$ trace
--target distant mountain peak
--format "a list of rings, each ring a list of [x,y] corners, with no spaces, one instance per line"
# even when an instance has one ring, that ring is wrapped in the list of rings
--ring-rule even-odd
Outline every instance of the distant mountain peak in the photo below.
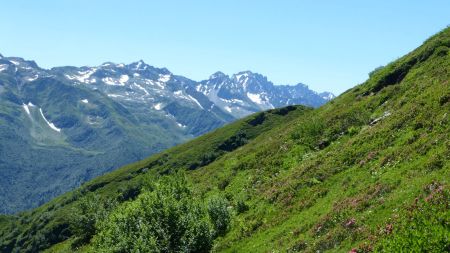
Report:
[[[244,70],[246,71],[241,71],[235,74],[236,75],[249,75],[258,74],[256,73],[255,73],[249,70]]]
[[[322,92],[318,94],[320,95],[318,96],[320,96],[327,101],[329,101],[335,98],[337,96],[330,92]]]
[[[28,69],[39,69],[41,68],[37,65],[35,61],[30,60],[26,60],[20,57],[3,57],[2,55],[1,59],[5,59],[16,66],[16,67]]]
[[[210,79],[214,79],[227,77],[228,79],[228,75],[227,75],[220,71],[218,71],[214,73],[208,78]]]
[[[234,79],[238,81],[243,77],[246,78],[244,77],[248,77],[253,74],[252,72],[248,71],[243,71],[239,72],[235,74],[232,75],[232,79]]]
[[[140,60],[136,62],[134,62],[128,65],[129,68],[136,70],[145,70],[149,67],[151,67],[147,64],[141,59],[142,60]]]
[[[117,64],[113,62],[104,62],[104,63],[99,66],[102,67],[116,67],[120,64]]]

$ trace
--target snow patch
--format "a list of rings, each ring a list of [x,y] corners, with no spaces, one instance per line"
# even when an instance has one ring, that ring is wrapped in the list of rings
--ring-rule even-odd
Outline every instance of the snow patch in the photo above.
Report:
[[[102,78],[102,80],[105,84],[112,85],[121,86],[125,86],[125,83],[129,80],[129,76],[127,75],[122,75],[118,78],[120,79],[116,79],[109,77]]]
[[[212,89],[208,88],[208,86],[202,84],[198,84],[195,88],[197,91],[202,93],[207,96],[210,94],[211,90]]]
[[[159,77],[158,81],[165,83],[166,82],[170,80],[171,76],[172,75],[164,75],[160,74]]]
[[[8,65],[6,64],[0,64],[0,72],[5,70],[8,69]]]
[[[230,103],[240,103],[240,104],[244,103],[242,100],[238,99],[226,99],[219,97],[219,99],[225,102]]]
[[[82,99],[81,102],[86,104],[89,103],[88,99]]]
[[[140,85],[136,83],[133,84],[139,89],[145,92],[146,95],[150,95],[148,91],[143,87]]]
[[[80,71],[79,70],[78,75],[64,75],[70,80],[76,80],[82,83],[89,83],[93,82],[88,79],[92,76],[91,75],[96,71],[96,68],[92,68],[85,71]],[[95,78],[94,81],[95,83]]]
[[[162,85],[162,82],[158,81],[154,82],[154,81],[149,79],[145,79],[145,83],[153,86],[156,85],[160,87],[162,89],[166,88]]]
[[[257,104],[262,104],[262,100],[260,94],[256,94],[250,93],[248,91],[247,96],[247,97],[253,102]]]
[[[162,108],[162,103],[158,103],[154,105],[153,108],[157,110],[161,110]]]
[[[47,120],[43,113],[42,108],[39,108],[41,115],[46,123],[47,123],[49,127],[58,132],[62,131],[60,130],[62,129],[58,128],[52,123]]]
[[[322,96],[323,99],[327,100],[331,100],[336,97],[331,93],[330,93],[324,96]]]
[[[30,111],[28,107],[28,105],[24,104],[22,106],[28,115],[31,116]]]
[[[112,97],[115,98],[119,97],[123,97],[123,95],[115,94],[107,94],[108,97]]]
[[[225,106],[224,109],[229,112],[230,112],[231,114],[232,110],[229,106]]]
[[[32,76],[34,77],[29,77],[25,79],[29,82],[31,82],[39,78],[39,76],[37,75]]]
[[[247,90],[247,83],[249,79],[249,74],[247,73],[244,73],[240,74],[236,74],[235,77],[237,81],[241,83],[245,90],[246,88]],[[245,78],[242,78],[243,77]]]
[[[176,122],[179,127],[181,128],[185,128],[187,126],[185,125],[184,125],[178,122]]]
[[[109,85],[116,85],[116,84],[112,78],[108,77],[104,78],[102,78],[102,81],[105,83]]]
[[[138,70],[139,70],[144,63],[141,59],[140,61],[137,62],[135,69]]]
[[[121,75],[119,81],[123,86],[129,79],[129,76],[127,75]]]
[[[190,95],[188,95],[189,98],[197,104],[200,108],[204,109],[200,103],[199,103],[197,99],[196,99]]]
[[[12,60],[9,60],[10,62],[17,66],[21,65],[20,64],[20,62]]]

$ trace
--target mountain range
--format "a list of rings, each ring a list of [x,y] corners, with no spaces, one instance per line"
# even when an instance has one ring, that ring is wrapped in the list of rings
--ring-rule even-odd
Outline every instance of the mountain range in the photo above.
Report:
[[[172,73],[164,68],[154,68],[141,60],[127,65],[108,62],[96,67],[57,67],[50,69],[40,68],[35,62],[16,57],[0,56],[0,161],[0,213],[12,213],[40,205],[96,176],[183,142],[255,112],[293,104],[301,104],[317,107],[334,98],[330,92],[316,93],[303,84],[293,86],[275,85],[262,75],[247,71],[228,76],[218,71],[207,80],[198,82]]]

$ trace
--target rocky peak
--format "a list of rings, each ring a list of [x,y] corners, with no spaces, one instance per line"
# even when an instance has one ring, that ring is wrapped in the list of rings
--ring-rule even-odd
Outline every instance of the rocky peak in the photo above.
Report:
[[[220,71],[218,71],[216,72],[209,77],[209,79],[219,79],[228,78],[228,75],[227,75]]]

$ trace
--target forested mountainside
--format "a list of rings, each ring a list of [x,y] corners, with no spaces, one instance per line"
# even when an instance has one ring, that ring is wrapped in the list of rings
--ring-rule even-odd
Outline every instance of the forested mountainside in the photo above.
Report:
[[[40,205],[61,194],[76,187],[94,177],[186,141],[251,113],[267,109],[293,104],[303,104],[318,106],[333,98],[329,93],[317,94],[302,84],[294,86],[275,86],[262,75],[246,71],[229,77],[223,74],[218,79],[215,74],[208,80],[197,82],[181,76],[175,75],[165,68],[155,68],[141,61],[128,64],[105,63],[96,67],[60,67],[49,69],[40,68],[35,62],[16,57],[4,57],[0,55],[0,174],[0,213],[12,213]]]
[[[449,188],[450,162],[450,85],[450,27],[429,39],[419,48],[373,73],[366,82],[349,90],[332,101],[317,109],[294,106],[254,114],[203,136],[97,178],[31,211],[14,216],[3,216],[1,220],[0,243],[2,252],[207,252],[270,252],[448,252],[450,245],[450,193]]]

